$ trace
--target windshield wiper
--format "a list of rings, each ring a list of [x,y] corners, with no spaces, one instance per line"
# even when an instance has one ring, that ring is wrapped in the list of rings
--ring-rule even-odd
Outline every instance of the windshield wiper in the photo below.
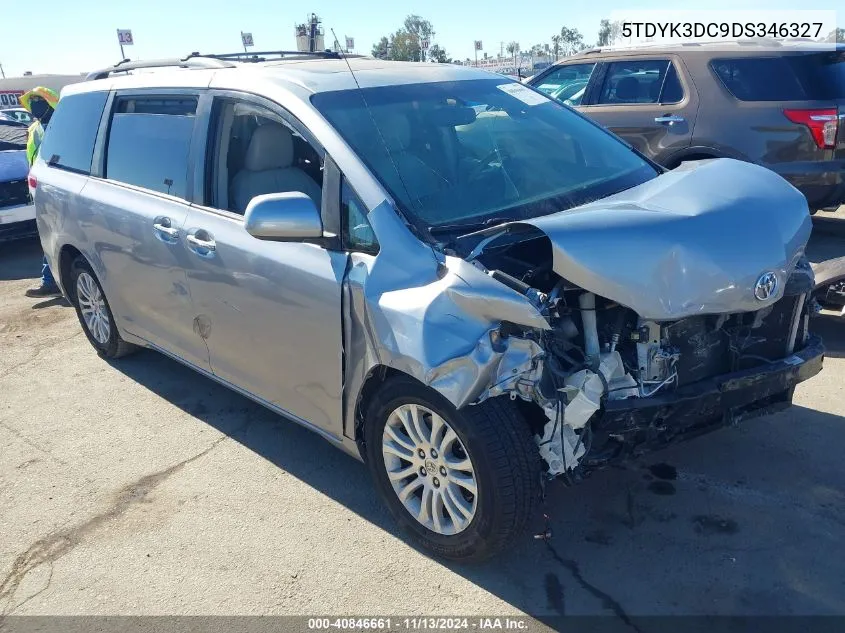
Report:
[[[458,239],[466,235],[511,221],[511,218],[498,217],[494,217],[481,222],[470,222],[458,224],[436,225],[428,228],[429,233],[433,236],[459,233],[455,239]]]

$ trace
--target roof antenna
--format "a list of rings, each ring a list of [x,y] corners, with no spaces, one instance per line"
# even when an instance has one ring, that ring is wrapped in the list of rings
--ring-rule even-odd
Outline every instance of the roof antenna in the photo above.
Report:
[[[392,165],[398,176],[404,190],[409,200],[412,198],[411,194],[394,159],[387,143],[367,101],[365,94],[345,54],[339,53],[345,62],[355,83],[368,114],[375,128],[379,138]],[[419,233],[418,229],[413,222],[411,222],[397,209],[406,224],[413,232]],[[332,27],[331,32],[333,36],[336,49],[340,52],[340,43]],[[419,199],[416,200],[419,204]]]

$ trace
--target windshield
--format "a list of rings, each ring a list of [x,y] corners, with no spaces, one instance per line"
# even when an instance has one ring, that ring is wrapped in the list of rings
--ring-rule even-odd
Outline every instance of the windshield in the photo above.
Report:
[[[478,225],[486,221],[523,219],[559,211],[633,187],[658,175],[656,169],[620,141],[572,111],[524,85],[502,78],[403,85],[322,93],[312,96],[315,107],[330,121],[390,193],[405,214],[423,228]]]

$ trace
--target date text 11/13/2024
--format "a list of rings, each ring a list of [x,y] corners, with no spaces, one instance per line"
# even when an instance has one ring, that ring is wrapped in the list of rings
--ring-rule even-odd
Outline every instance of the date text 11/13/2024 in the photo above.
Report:
[[[398,618],[382,617],[347,617],[343,618],[308,618],[308,630],[325,631],[334,629],[359,630],[409,630],[413,631],[456,630],[529,630],[529,618],[509,617],[476,617],[472,618],[458,617],[451,618],[445,617],[402,617]]]

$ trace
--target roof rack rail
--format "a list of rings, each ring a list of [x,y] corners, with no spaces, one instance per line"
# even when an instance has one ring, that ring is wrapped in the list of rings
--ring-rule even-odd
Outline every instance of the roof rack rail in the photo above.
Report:
[[[787,44],[805,42],[815,42],[810,38],[793,38],[781,40],[770,38],[757,38],[753,39],[715,40],[687,41],[666,41],[642,42],[595,47],[579,51],[574,55],[586,55],[604,52],[643,50],[658,48],[690,48],[720,46],[729,45],[755,47],[782,47]]]
[[[198,52],[193,52],[185,59],[201,59],[206,58],[220,60],[228,60],[241,62],[254,63],[267,61],[271,59],[304,58],[341,59],[341,54],[330,50],[310,52],[306,51],[289,51],[281,50],[279,51],[249,52],[242,52],[218,54],[202,54]]]
[[[202,69],[229,68],[236,66],[232,62],[221,59],[189,56],[185,58],[175,58],[141,61],[132,61],[125,59],[113,66],[88,73],[85,81],[103,79],[114,73],[125,72],[137,69],[174,67]]]

